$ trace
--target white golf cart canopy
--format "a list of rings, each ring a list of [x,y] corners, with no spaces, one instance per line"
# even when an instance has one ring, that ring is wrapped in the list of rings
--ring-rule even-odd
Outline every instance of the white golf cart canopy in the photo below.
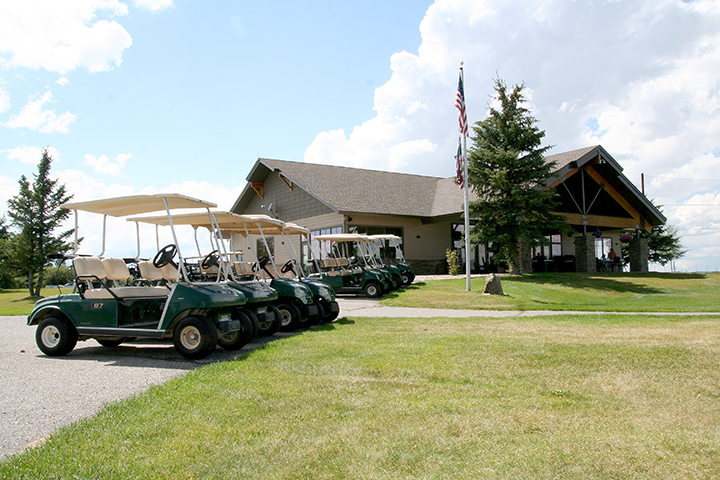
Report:
[[[218,206],[214,203],[196,199],[184,195],[171,193],[160,193],[162,194],[128,196],[94,200],[82,202],[69,202],[60,206],[65,209],[88,212],[118,217],[161,211],[169,209],[196,208],[214,208]]]
[[[345,233],[341,234],[337,234],[319,235],[312,238],[322,241],[341,242],[354,242],[358,241],[366,243],[370,241],[369,237],[367,235],[350,233]]]
[[[260,233],[259,226],[267,234],[280,234],[285,224],[281,221],[265,215],[240,215],[228,212],[216,211],[211,211],[209,216],[207,212],[175,214],[170,220],[167,216],[150,216],[132,217],[126,220],[131,221],[142,222],[165,226],[170,225],[171,220],[173,225],[189,225],[195,228],[204,227],[212,231],[216,229],[229,233],[236,233],[244,235]],[[215,222],[211,221],[214,216]]]
[[[138,195],[108,198],[81,202],[67,202],[59,207],[75,211],[75,245],[74,249],[76,254],[79,246],[78,239],[78,212],[83,211],[103,215],[102,252],[98,255],[103,257],[105,250],[106,228],[106,216],[119,217],[162,211],[166,212],[165,218],[170,217],[170,211],[178,209],[201,208],[208,210],[217,206],[213,203],[174,193],[160,193],[149,195]],[[140,241],[138,232],[138,258],[140,254]]]

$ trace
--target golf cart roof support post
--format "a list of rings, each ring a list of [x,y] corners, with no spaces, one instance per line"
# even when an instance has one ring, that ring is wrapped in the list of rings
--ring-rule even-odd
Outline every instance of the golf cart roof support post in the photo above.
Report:
[[[74,236],[75,240],[74,241],[73,254],[76,255],[79,249],[78,232],[79,225],[78,218],[79,213],[77,209],[73,212],[75,213],[74,218],[75,216],[75,225]]]
[[[167,199],[163,196],[162,198],[168,218],[169,226],[170,226],[175,246],[179,245],[174,227],[174,225],[172,221],[172,217]],[[190,279],[185,267],[184,263],[185,263],[181,252],[179,248],[177,248],[178,256],[179,261],[178,264],[180,268],[178,268],[178,276],[182,275],[184,277],[185,281],[189,283]],[[207,209],[209,212],[209,207]]]
[[[229,266],[229,262],[225,260],[229,258],[222,237],[222,233],[219,222],[215,213],[209,211],[209,215],[212,229],[211,230],[211,246],[216,246],[215,250],[218,250],[219,258],[217,281],[219,282],[222,276],[227,279],[232,277],[233,281],[232,270]],[[214,237],[214,245],[212,237]]]
[[[308,246],[308,254],[311,260],[315,265],[317,272],[321,272],[318,259],[316,259],[313,252],[312,235],[308,234],[307,238]],[[318,252],[321,257],[322,254],[322,246],[320,241],[316,241],[318,242]]]
[[[306,275],[302,268],[301,263],[298,256],[291,238],[289,234],[288,234],[283,230],[281,233],[283,239],[285,239],[286,244],[286,248],[291,259],[292,259],[293,263],[297,265],[297,271],[293,270],[298,279],[299,280]]]
[[[97,256],[101,258],[104,256],[105,248],[106,236],[106,232],[107,214],[103,214],[103,221],[102,242],[102,252]]]
[[[265,248],[269,258],[277,277],[281,277],[278,271],[274,260],[274,256],[270,251],[264,232],[260,223],[261,222],[255,222],[258,227],[265,246]]]
[[[136,226],[136,230],[137,248],[137,252],[136,259],[140,259],[141,252],[140,237],[140,233],[139,222],[135,222]]]
[[[245,230],[246,234],[246,238],[248,243],[249,249],[252,251],[258,271],[263,282],[265,281],[264,273],[261,267],[260,269],[260,264],[259,259],[257,255],[256,249],[252,246],[252,242],[250,242],[250,234],[246,222],[243,222],[243,226]]]
[[[199,242],[197,236],[197,231],[199,227],[197,226],[192,226],[194,231],[194,238],[198,254],[199,257],[203,257],[202,256],[201,250],[199,246]]]

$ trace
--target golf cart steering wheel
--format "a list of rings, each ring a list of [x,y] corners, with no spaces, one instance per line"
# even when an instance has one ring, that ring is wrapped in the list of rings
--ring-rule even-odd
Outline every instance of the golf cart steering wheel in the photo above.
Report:
[[[157,268],[161,268],[169,264],[171,264],[177,268],[177,264],[173,263],[173,259],[177,253],[177,246],[173,244],[169,244],[162,248],[156,255],[153,260],[153,265]]]
[[[218,266],[218,256],[219,250],[215,250],[206,256],[205,256],[201,263],[201,267],[204,269],[208,269],[214,266]]]
[[[281,268],[281,273],[287,273],[291,271],[295,274],[295,264],[294,260],[291,259],[286,262]]]
[[[253,271],[258,271],[264,269],[270,259],[268,256],[263,256],[258,259],[258,264],[254,265],[253,266]]]

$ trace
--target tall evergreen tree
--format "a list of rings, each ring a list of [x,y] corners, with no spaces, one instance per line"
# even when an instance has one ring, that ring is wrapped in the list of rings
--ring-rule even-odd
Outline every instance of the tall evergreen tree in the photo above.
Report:
[[[508,262],[512,273],[521,273],[520,258],[521,250],[546,242],[543,229],[561,228],[565,224],[563,217],[551,213],[557,204],[554,190],[544,188],[555,166],[544,161],[544,154],[551,146],[540,146],[545,133],[536,126],[537,121],[525,106],[524,85],[516,85],[510,92],[502,79],[495,79],[497,109],[491,106],[488,118],[474,124],[473,129],[472,143],[468,157],[468,179],[470,186],[478,196],[478,200],[470,203],[469,209],[471,217],[478,219],[477,224],[470,230],[475,243],[492,243],[492,249],[498,257]]]
[[[73,233],[72,229],[58,234],[54,233],[69,216],[71,211],[59,208],[62,204],[70,200],[73,195],[67,195],[65,185],[58,185],[58,180],[53,180],[49,177],[52,159],[46,148],[38,167],[38,173],[34,175],[34,181],[32,185],[24,175],[19,180],[19,194],[8,201],[8,212],[13,224],[18,230],[11,243],[11,257],[16,267],[27,275],[30,296],[39,296],[43,281],[43,275],[48,255],[66,252],[71,246],[65,241]]]

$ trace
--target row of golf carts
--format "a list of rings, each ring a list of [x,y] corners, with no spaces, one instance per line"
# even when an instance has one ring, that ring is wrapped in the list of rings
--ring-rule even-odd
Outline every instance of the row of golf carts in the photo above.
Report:
[[[292,240],[294,236],[310,237],[308,229],[263,215],[240,215],[211,210],[215,204],[177,194],[156,194],[69,203],[62,206],[76,212],[76,236],[78,231],[77,212],[92,212],[103,216],[102,252],[97,255],[70,255],[76,275],[73,292],[41,299],[28,317],[28,325],[37,325],[36,338],[39,349],[49,356],[67,355],[79,340],[94,339],[110,348],[136,339],[171,339],[177,352],[190,360],[204,358],[219,346],[227,350],[239,350],[258,335],[272,335],[281,329],[289,330],[332,321],[340,314],[335,293],[361,293],[374,297],[413,281],[412,271],[404,265],[386,266],[381,264],[382,245],[400,246],[396,238],[382,238],[334,236],[314,237],[326,244],[324,251],[330,255],[302,265]],[[136,224],[138,253],[133,259],[105,256],[107,216],[124,218]],[[140,258],[140,224],[154,224],[157,233],[162,227],[170,230],[174,242],[158,250],[152,260]],[[178,229],[192,227],[198,252],[196,256],[184,256],[178,247]],[[270,236],[280,236],[287,248],[289,260],[278,268],[267,241]],[[198,232],[208,233],[210,252],[201,252]],[[261,241],[264,249],[255,248],[251,239]],[[246,245],[236,248],[237,239],[242,239]],[[341,251],[353,253],[352,257],[340,256]]]

